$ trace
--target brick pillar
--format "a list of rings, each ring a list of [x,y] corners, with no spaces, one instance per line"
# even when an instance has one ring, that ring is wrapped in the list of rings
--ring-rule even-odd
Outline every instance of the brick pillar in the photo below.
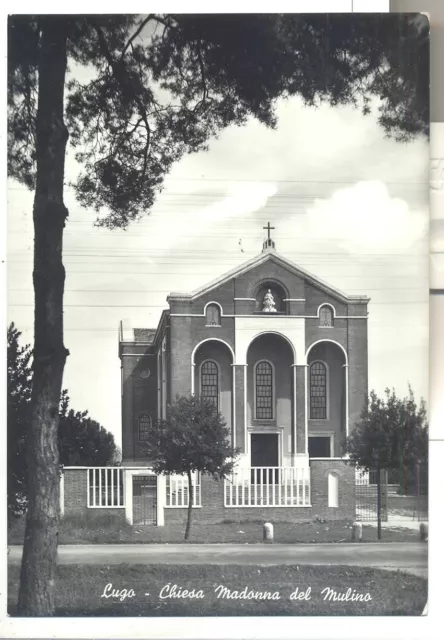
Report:
[[[246,382],[246,365],[240,364],[233,365],[234,371],[235,399],[235,427],[236,431],[235,438],[236,446],[240,448],[240,453],[246,453],[246,442],[245,438],[246,426],[246,404],[245,400]]]
[[[307,365],[296,365],[295,370],[296,368],[296,453],[301,454],[308,453],[307,432],[306,400],[308,391],[307,388],[307,378],[306,374],[307,370]]]

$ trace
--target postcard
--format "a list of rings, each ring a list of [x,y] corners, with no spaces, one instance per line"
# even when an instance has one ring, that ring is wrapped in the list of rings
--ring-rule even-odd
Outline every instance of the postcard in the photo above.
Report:
[[[155,13],[147,15],[10,15],[8,21],[8,153],[7,462],[8,560],[7,615],[19,623],[27,618],[50,619],[78,619],[139,618],[173,625],[186,616],[190,636],[203,618],[248,626],[248,620],[321,616],[333,624],[337,617],[421,617],[427,613],[428,590],[429,256],[429,20],[424,14]]]

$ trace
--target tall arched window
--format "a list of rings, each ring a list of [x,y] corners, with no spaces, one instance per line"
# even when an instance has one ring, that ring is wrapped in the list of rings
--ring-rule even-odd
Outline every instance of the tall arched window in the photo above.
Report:
[[[320,324],[321,327],[333,327],[333,311],[331,307],[327,305],[325,305],[321,307],[319,312]]]
[[[147,414],[143,414],[139,417],[138,428],[138,433],[139,441],[145,441],[148,439],[149,435],[152,425],[152,421],[151,417]]]
[[[321,362],[314,362],[310,367],[310,419],[327,419],[327,372],[325,364]]]
[[[208,304],[206,308],[206,326],[221,326],[221,310],[218,304]]]
[[[208,360],[203,363],[201,367],[201,397],[213,402],[218,410],[219,392],[219,373],[217,364],[213,361]]]
[[[255,415],[256,419],[273,419],[273,369],[271,364],[266,361],[261,361],[256,364],[255,371]]]

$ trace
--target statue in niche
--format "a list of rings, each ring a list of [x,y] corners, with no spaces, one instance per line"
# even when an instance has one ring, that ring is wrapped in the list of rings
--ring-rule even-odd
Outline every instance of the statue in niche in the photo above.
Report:
[[[274,297],[270,289],[268,289],[268,290],[264,297],[262,311],[265,312],[272,313],[276,313],[277,311],[275,302]]]

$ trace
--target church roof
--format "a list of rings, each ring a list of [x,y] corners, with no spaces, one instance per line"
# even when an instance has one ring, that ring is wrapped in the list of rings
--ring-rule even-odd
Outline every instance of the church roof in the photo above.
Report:
[[[234,277],[238,276],[263,263],[270,260],[282,266],[325,292],[346,302],[366,302],[370,300],[367,296],[361,295],[354,295],[350,296],[326,283],[318,277],[295,264],[280,254],[279,255],[273,247],[269,246],[264,249],[262,253],[245,262],[214,280],[189,293],[172,293],[167,298],[181,298],[194,299],[202,295],[223,284]]]
[[[154,342],[154,338],[157,330],[156,328],[133,328],[134,338],[134,342],[140,342],[147,343]]]

